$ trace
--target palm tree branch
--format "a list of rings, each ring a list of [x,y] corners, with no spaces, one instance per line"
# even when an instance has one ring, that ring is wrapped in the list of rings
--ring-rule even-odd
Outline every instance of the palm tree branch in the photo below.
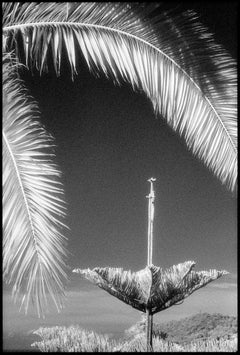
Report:
[[[23,38],[23,47],[26,57],[26,62],[35,63],[40,72],[47,68],[47,51],[51,46],[56,73],[60,73],[62,42],[65,45],[72,73],[76,73],[76,43],[80,48],[88,66],[103,70],[107,77],[110,73],[119,84],[119,75],[133,86],[142,89],[152,101],[155,111],[161,114],[173,129],[184,135],[187,146],[225,183],[233,190],[237,179],[237,147],[236,102],[237,93],[236,78],[236,63],[223,48],[215,43],[211,34],[200,24],[196,21],[196,15],[193,11],[171,18],[164,13],[159,17],[144,17],[149,10],[139,11],[136,4],[129,10],[126,5],[105,3],[97,4],[93,3],[69,4],[63,7],[53,3],[34,6],[30,5],[15,6],[14,11],[10,5],[5,7],[4,29],[7,34],[6,47],[15,47],[20,55],[15,34],[20,33]],[[206,71],[206,63],[210,69]]]
[[[32,217],[29,209],[29,205],[28,201],[26,197],[25,190],[23,186],[22,180],[20,175],[17,163],[11,148],[11,146],[8,141],[7,137],[4,131],[2,133],[4,143],[11,157],[12,162],[14,166],[15,171],[17,176],[18,182],[21,189],[22,194],[24,201],[24,205],[27,211],[27,213],[29,221],[31,228],[35,246],[37,252],[38,249],[37,244],[34,227],[33,226]],[[39,260],[40,264],[41,267],[41,260]],[[38,253],[37,254],[39,257]]]
[[[136,40],[145,44],[153,49],[158,52],[171,62],[191,81],[198,91],[202,93],[202,91],[198,84],[194,80],[184,69],[180,67],[176,61],[161,50],[149,42],[137,36],[122,30],[111,28],[106,26],[86,23],[65,21],[64,22],[52,21],[46,22],[35,22],[24,24],[20,24],[3,27],[3,32],[7,32],[13,30],[20,30],[25,28],[34,27],[62,26],[68,28],[69,26],[81,28],[82,27],[101,29],[111,32],[115,32]],[[237,148],[235,145],[220,116],[206,95],[203,95],[208,104],[218,118],[220,123],[221,123],[222,127],[229,139],[235,152],[237,152]]]
[[[38,110],[36,105],[29,97],[17,74],[18,64],[14,64],[10,55],[4,55],[3,68],[3,127],[2,131],[3,141],[3,268],[4,280],[8,283],[13,283],[12,294],[15,300],[21,294],[21,307],[25,304],[25,310],[27,314],[30,298],[37,306],[38,316],[44,316],[47,305],[47,293],[49,293],[59,311],[62,306],[62,302],[64,295],[64,282],[67,278],[64,259],[66,255],[66,250],[64,244],[65,237],[59,231],[66,226],[61,220],[65,214],[65,208],[63,199],[57,196],[63,193],[59,179],[60,173],[53,162],[51,150],[52,146],[52,138],[38,122],[36,118]]]

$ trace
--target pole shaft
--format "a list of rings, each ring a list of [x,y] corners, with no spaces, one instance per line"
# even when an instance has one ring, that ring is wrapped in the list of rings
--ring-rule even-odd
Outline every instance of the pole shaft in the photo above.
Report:
[[[149,199],[148,206],[148,256],[147,265],[150,266],[152,265],[153,244],[153,230],[154,210],[154,204],[155,194],[153,188],[153,181],[157,180],[153,178],[152,178],[147,181],[149,181],[151,185],[150,188],[150,192],[148,196],[146,197]]]
[[[150,194],[146,197],[149,199],[148,204],[148,254],[147,265],[150,266],[152,265],[153,245],[153,231],[154,209],[154,204],[155,194],[153,188],[153,182],[157,179],[151,178],[148,180],[150,183]],[[151,309],[147,307],[146,312],[146,331],[147,345],[147,349],[148,353],[153,351],[152,340],[153,317],[151,313]]]
[[[151,199],[149,195],[148,199],[149,197],[148,206],[148,256],[147,265],[149,266],[151,263],[152,262],[151,257],[151,244],[152,246],[151,239],[151,228],[152,230],[151,225]]]
[[[147,309],[146,312],[146,328],[147,346],[147,352],[151,352],[153,351],[152,340],[152,335],[153,319],[153,315],[151,314],[149,309]]]

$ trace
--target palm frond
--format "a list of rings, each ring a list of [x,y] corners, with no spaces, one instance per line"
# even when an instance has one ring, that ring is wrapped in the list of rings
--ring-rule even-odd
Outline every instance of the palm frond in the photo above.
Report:
[[[155,112],[161,115],[173,129],[183,136],[189,149],[205,163],[223,183],[233,191],[237,180],[237,74],[236,63],[221,46],[215,43],[213,36],[198,20],[196,13],[189,11],[182,13],[167,13],[161,10],[156,3],[143,7],[136,3],[88,3],[3,3],[3,30],[5,50],[15,50],[17,58],[31,67],[36,67],[41,72],[48,69],[48,60],[51,55],[56,72],[59,76],[62,59],[62,53],[64,47],[73,74],[77,73],[79,49],[91,70],[97,72],[101,71],[118,83],[122,80],[130,83],[133,88],[144,92],[152,102]]]
[[[137,272],[125,271],[121,268],[110,268],[78,269],[74,269],[73,272],[81,274],[89,280],[112,295],[136,309],[145,313],[147,308],[154,314],[182,301],[195,291],[211,282],[228,273],[229,272],[215,270],[196,272],[192,271],[192,267],[196,264],[192,261],[188,261],[175,265],[166,270],[155,266],[148,266],[144,269]]]
[[[17,66],[9,55],[5,55],[3,63],[3,197],[3,276],[5,281],[13,285],[12,294],[15,300],[19,297],[22,299],[21,306],[25,306],[25,312],[27,313],[30,298],[36,304],[38,315],[44,315],[47,304],[47,294],[50,294],[58,310],[61,308],[64,294],[64,281],[66,281],[65,263],[64,259],[66,255],[65,241],[61,231],[64,226],[62,220],[65,214],[65,204],[62,197],[63,193],[59,177],[60,173],[53,161],[53,139],[38,122],[38,109],[36,104],[30,99],[17,74]]]

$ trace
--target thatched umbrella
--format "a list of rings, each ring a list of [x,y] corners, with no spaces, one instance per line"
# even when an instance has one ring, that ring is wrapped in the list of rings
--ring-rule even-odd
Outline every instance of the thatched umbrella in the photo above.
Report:
[[[187,261],[171,267],[165,270],[152,264],[153,233],[154,203],[155,196],[153,188],[153,183],[156,179],[152,178],[148,180],[151,184],[150,193],[147,197],[149,199],[148,212],[148,253],[147,266],[143,269],[137,272],[125,271],[121,268],[104,267],[104,268],[97,267],[93,269],[74,269],[73,272],[81,274],[89,280],[112,295],[136,309],[146,313],[146,323],[147,351],[152,351],[152,327],[154,314],[181,302],[192,293],[198,289],[217,279],[223,275],[228,274],[225,270],[220,271],[214,270],[196,272],[192,270],[195,264],[195,261]]]
[[[160,267],[154,266],[148,266],[144,269],[136,272],[126,271],[121,268],[111,268],[111,267],[88,269],[74,269],[73,272],[80,273],[89,280],[112,295],[136,309],[142,312],[148,312],[152,315],[158,312],[168,308],[182,301],[191,294],[198,289],[217,279],[223,275],[228,274],[225,270],[220,271],[214,270],[195,272],[192,269],[196,262],[190,261],[175,265],[165,270]],[[152,329],[148,330],[148,348],[152,346]]]

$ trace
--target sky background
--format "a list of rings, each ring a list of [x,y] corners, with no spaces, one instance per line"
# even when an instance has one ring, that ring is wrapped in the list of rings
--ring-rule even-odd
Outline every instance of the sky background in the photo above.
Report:
[[[153,263],[164,268],[188,260],[196,261],[196,270],[225,269],[232,273],[192,295],[180,306],[171,308],[154,317],[155,321],[177,319],[202,311],[236,315],[237,309],[237,206],[236,199],[203,164],[187,150],[184,140],[171,130],[164,121],[155,117],[151,103],[143,94],[132,91],[130,85],[124,84],[119,87],[103,77],[96,79],[83,63],[73,83],[67,68],[63,68],[61,77],[57,78],[52,72],[41,77],[25,72],[23,77],[31,94],[39,104],[41,121],[56,140],[56,161],[62,171],[68,209],[67,223],[70,228],[67,232],[69,256],[68,264],[71,269],[78,267],[83,268],[100,266],[121,267],[135,271],[145,268],[147,261],[147,201],[146,196],[149,192],[148,178],[155,177],[155,212],[153,249]],[[32,310],[28,316],[18,313],[18,308],[11,302],[9,290],[4,287],[3,298],[3,330],[6,349],[13,346],[23,349],[27,343],[24,338],[29,331],[40,326],[81,324],[84,328],[106,333],[119,334],[140,319],[140,313],[119,301],[77,275],[71,275],[67,288],[66,309],[58,316],[54,309],[45,321],[39,320]],[[236,58],[236,20],[237,6],[235,2],[219,3],[191,2],[191,6],[184,2],[183,8],[192,8],[202,14],[202,20],[216,35],[217,40]]]

